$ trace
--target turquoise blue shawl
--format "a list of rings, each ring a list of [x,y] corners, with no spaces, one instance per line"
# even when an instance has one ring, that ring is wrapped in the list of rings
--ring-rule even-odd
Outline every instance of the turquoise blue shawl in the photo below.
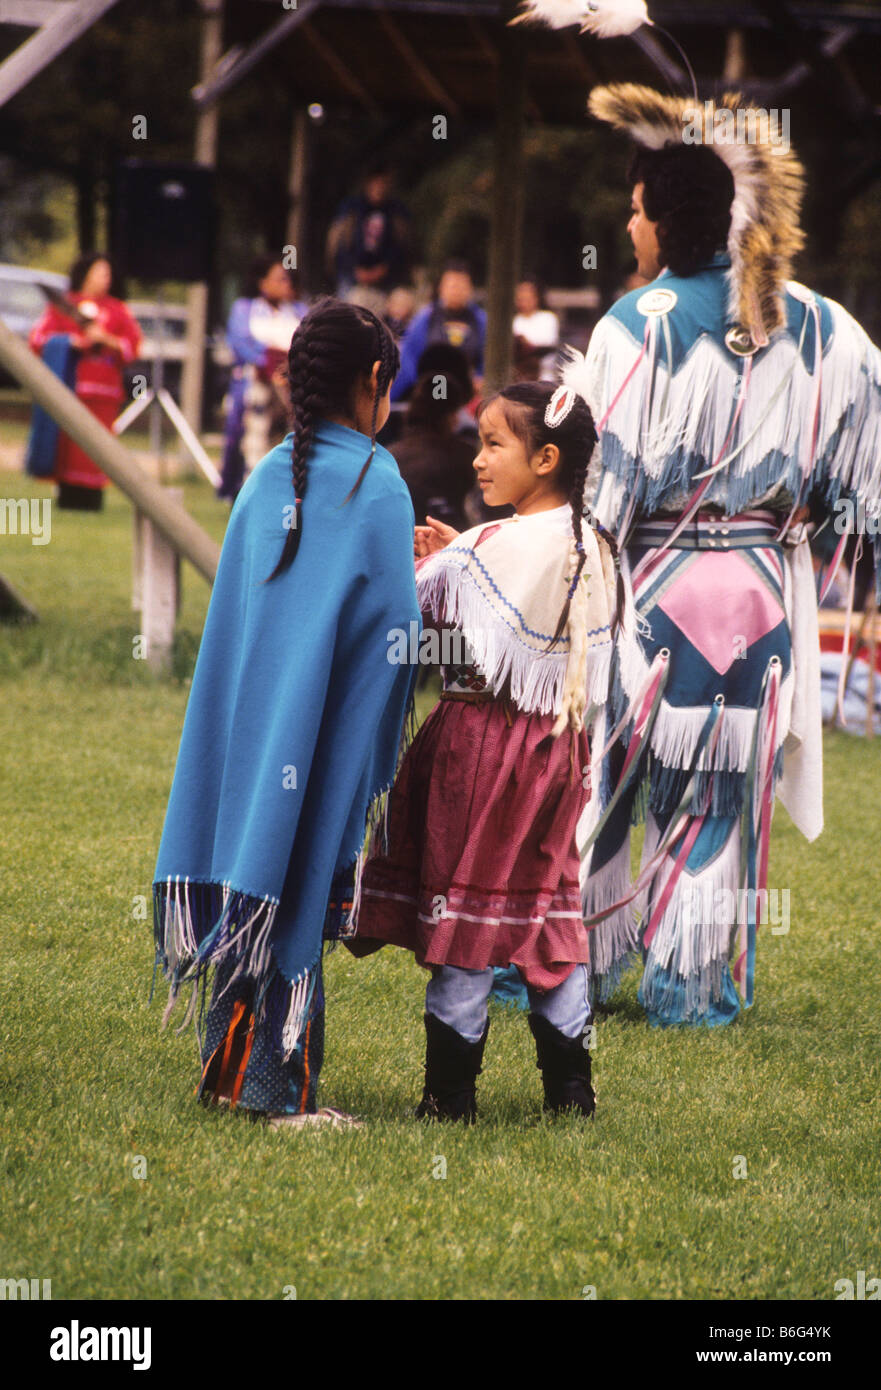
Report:
[[[294,500],[290,463],[292,434],[266,456],[246,482],[232,510],[199,651],[155,873],[154,921],[158,960],[171,982],[170,1009],[182,981],[199,981],[220,960],[235,962],[235,976],[253,984],[259,1017],[270,1016],[285,1056],[296,1044],[320,959],[325,916],[334,878],[355,863],[361,851],[369,805],[391,784],[415,668],[389,662],[389,631],[420,621],[414,581],[412,504],[393,457],[380,445],[356,495],[342,506],[370,450],[368,438],[339,424],[319,421],[309,459],[300,548],[291,568],[266,584],[281,551]]]

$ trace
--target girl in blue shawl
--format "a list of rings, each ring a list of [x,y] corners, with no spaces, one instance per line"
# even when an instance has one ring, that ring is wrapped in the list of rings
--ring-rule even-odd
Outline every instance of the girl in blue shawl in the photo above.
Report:
[[[201,1099],[236,1106],[280,1124],[303,1124],[307,1117],[344,1121],[337,1111],[317,1111],[316,1087],[323,1056],[324,1002],[321,975],[322,943],[346,930],[357,860],[370,807],[392,781],[413,668],[388,662],[386,633],[419,619],[413,571],[413,509],[394,459],[375,439],[389,412],[389,390],[400,362],[387,328],[367,310],[328,298],[312,308],[292,337],[288,359],[294,430],[261,461],[243,488],[231,512],[195,671],[155,875],[154,912],[157,958],[171,984],[168,1014],[183,983],[194,985],[185,1023],[196,1009],[198,985],[215,966],[213,993],[202,1036]]]

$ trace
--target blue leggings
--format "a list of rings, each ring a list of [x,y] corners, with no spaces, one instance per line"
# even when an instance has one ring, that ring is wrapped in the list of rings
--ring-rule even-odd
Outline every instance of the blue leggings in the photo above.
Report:
[[[481,1039],[487,1020],[487,1001],[493,986],[493,968],[471,970],[448,965],[433,967],[432,976],[426,990],[426,1012],[434,1015],[471,1043]],[[541,1016],[568,1037],[578,1037],[592,1016],[588,995],[588,973],[585,965],[579,963],[562,983],[546,991],[539,991],[526,984],[531,1012]]]

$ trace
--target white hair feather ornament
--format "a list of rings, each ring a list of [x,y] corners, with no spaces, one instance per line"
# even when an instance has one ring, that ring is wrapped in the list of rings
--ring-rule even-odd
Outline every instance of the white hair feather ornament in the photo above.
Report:
[[[588,32],[599,38],[606,38],[630,35],[642,25],[653,23],[648,15],[645,0],[523,0],[524,10],[512,23],[539,22],[555,29],[562,29],[577,24],[582,33]]]
[[[695,102],[698,98],[696,77],[687,55],[673,34],[657,25],[649,16],[645,0],[522,0],[523,12],[509,22],[513,25],[521,23],[539,23],[556,30],[578,25],[581,33],[588,33],[597,38],[603,39],[633,35],[643,24],[652,27],[656,34],[663,35],[677,51],[690,80]]]

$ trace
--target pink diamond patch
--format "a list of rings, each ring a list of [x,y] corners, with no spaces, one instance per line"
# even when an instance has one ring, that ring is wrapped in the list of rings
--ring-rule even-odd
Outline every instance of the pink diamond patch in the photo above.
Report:
[[[671,619],[700,653],[719,674],[725,674],[735,659],[780,623],[785,615],[782,606],[750,564],[735,552],[700,552],[698,559],[685,568],[657,604]]]

